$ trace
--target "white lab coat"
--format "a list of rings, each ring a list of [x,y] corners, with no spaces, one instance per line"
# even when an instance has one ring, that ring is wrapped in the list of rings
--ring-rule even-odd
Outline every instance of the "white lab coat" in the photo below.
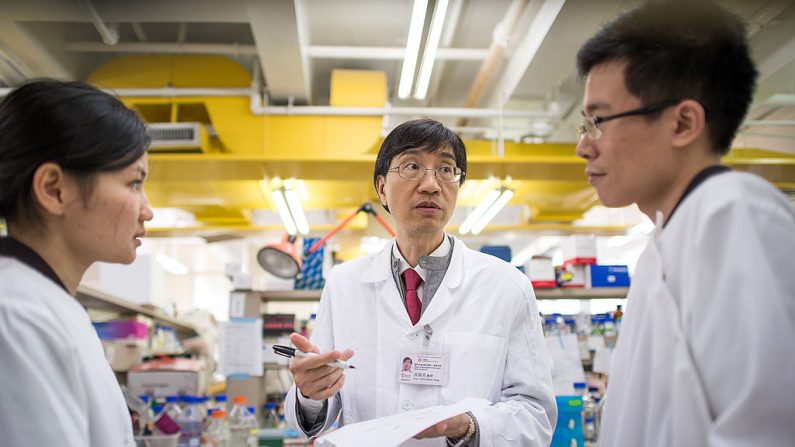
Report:
[[[346,382],[336,397],[329,399],[325,431],[341,413],[340,425],[358,422],[441,404],[453,403],[468,397],[486,398],[495,404],[473,412],[479,426],[480,446],[547,446],[550,442],[557,415],[549,364],[534,294],[529,280],[515,268],[496,258],[467,248],[456,238],[449,267],[439,288],[416,326],[412,326],[390,269],[391,242],[379,253],[343,263],[331,272],[322,295],[312,341],[322,352],[352,348],[356,354],[350,361],[357,369],[346,371]],[[432,326],[431,347],[448,352],[450,361],[449,383],[442,387],[398,384],[398,376],[403,352],[422,349],[425,324]],[[287,393],[286,414],[290,424],[298,427],[295,414],[296,393],[295,386]],[[412,440],[403,445],[446,445],[443,437],[421,441]]]
[[[41,446],[100,447],[130,446],[134,444],[130,417],[118,383],[104,356],[101,344],[86,312],[74,298],[42,274],[12,258],[0,257],[0,444],[5,447]]]
[[[731,172],[709,178],[686,198],[663,230],[661,213],[649,243],[638,264],[629,294],[621,332],[613,358],[600,438],[601,446],[795,446],[795,288],[795,212],[781,193],[755,175]]]

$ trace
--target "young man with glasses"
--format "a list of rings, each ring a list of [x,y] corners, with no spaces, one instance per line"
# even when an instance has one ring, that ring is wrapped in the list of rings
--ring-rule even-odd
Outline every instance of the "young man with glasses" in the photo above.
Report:
[[[388,134],[381,147],[374,168],[374,182],[380,201],[395,219],[397,236],[379,253],[346,262],[332,271],[324,289],[311,342],[295,333],[290,338],[299,350],[320,354],[312,358],[293,358],[290,368],[296,384],[288,393],[286,407],[287,421],[310,436],[327,430],[340,414],[342,425],[443,404],[451,404],[470,397],[485,399],[491,403],[427,428],[403,446],[548,446],[557,416],[550,371],[535,298],[528,278],[506,262],[466,247],[463,242],[443,231],[453,212],[466,169],[466,151],[460,138],[440,123],[427,119],[405,122]],[[325,365],[337,359],[349,360],[356,367],[345,371]],[[411,371],[402,371],[405,358],[413,359]]]
[[[782,193],[756,175],[734,172],[720,165],[750,104],[757,74],[751,59],[741,20],[714,4],[702,1],[652,1],[615,19],[582,46],[576,58],[580,75],[586,78],[582,134],[576,153],[586,160],[586,174],[605,206],[626,206],[634,203],[657,224],[639,261],[628,298],[620,337],[613,357],[600,438],[601,446],[795,445],[795,409],[791,390],[795,389],[795,357],[792,346],[795,335],[795,212]]]

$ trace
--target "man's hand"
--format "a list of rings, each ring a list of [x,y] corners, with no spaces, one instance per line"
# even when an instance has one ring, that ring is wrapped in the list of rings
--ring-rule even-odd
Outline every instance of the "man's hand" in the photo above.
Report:
[[[294,332],[290,337],[291,341],[299,351],[318,354],[317,356],[302,358],[295,357],[291,359],[289,369],[292,374],[295,383],[302,395],[311,399],[322,401],[336,394],[343,386],[345,377],[342,369],[326,365],[337,360],[342,360],[346,361],[354,355],[353,351],[349,349],[344,351],[332,351],[321,354],[318,348],[306,338]]]
[[[469,416],[465,413],[463,413],[446,420],[438,423],[424,430],[415,436],[416,439],[433,438],[438,437],[461,438],[466,434],[469,428]]]

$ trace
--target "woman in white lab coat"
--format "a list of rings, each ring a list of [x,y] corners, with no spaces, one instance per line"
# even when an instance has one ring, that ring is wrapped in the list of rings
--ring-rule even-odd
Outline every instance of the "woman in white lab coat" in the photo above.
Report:
[[[134,446],[129,414],[119,386],[105,358],[101,344],[85,310],[73,297],[84,271],[95,261],[131,263],[144,233],[144,223],[153,215],[142,189],[147,170],[146,152],[149,142],[142,121],[116,98],[84,84],[44,80],[26,83],[11,92],[0,105],[0,215],[6,221],[8,237],[0,238],[0,433],[2,446]]]
[[[463,242],[442,231],[452,213],[466,159],[462,141],[438,122],[420,119],[400,125],[385,139],[376,162],[375,183],[382,203],[395,217],[397,237],[376,254],[350,261],[333,269],[324,288],[311,343],[294,334],[292,340],[299,349],[321,354],[314,358],[293,359],[291,369],[297,385],[287,394],[287,421],[311,435],[323,432],[340,416],[343,425],[442,404],[451,404],[469,397],[483,398],[492,403],[427,429],[405,445],[548,446],[555,424],[557,411],[551,384],[550,367],[530,280],[504,261],[467,248]],[[412,288],[405,274],[411,269],[422,278],[417,294],[422,308],[412,317]],[[347,372],[322,365],[334,359],[348,359],[356,368]],[[421,374],[437,367],[443,372],[436,381]],[[404,358],[413,358],[412,373],[401,372]]]

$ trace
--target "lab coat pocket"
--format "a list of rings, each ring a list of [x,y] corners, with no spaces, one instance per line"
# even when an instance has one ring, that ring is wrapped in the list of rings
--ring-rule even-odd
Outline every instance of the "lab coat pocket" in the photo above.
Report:
[[[500,377],[505,365],[506,345],[506,340],[501,337],[471,332],[449,332],[445,334],[444,347],[449,356],[448,379],[447,384],[441,388],[441,396],[447,402],[456,402],[468,397],[477,397],[495,401],[499,393],[499,384],[494,382]]]

